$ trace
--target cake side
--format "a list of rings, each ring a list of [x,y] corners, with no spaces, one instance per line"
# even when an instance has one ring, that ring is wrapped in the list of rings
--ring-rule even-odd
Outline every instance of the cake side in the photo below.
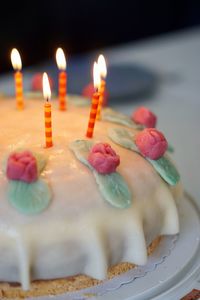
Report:
[[[19,300],[24,299],[28,297],[36,297],[40,296],[65,294],[65,293],[79,290],[87,288],[102,283],[102,281],[93,278],[86,275],[77,275],[72,277],[63,278],[48,280],[42,280],[32,281],[29,291],[22,290],[19,283],[6,283],[0,282],[0,296],[2,300]],[[107,279],[112,279],[112,278],[130,270],[136,267],[134,264],[124,262],[112,266],[108,268]],[[148,255],[152,254],[156,247],[158,247],[161,239],[161,237],[158,237],[148,246],[147,251]],[[84,293],[84,296],[95,296],[91,294]]]
[[[124,126],[105,121],[96,121],[93,143],[103,142],[109,143],[119,156],[121,162],[117,170],[124,179],[130,189],[132,197],[132,203],[129,208],[119,209],[112,206],[103,199],[92,172],[75,157],[69,147],[70,143],[78,139],[86,139],[85,135],[89,112],[88,108],[80,108],[70,105],[65,113],[61,112],[56,108],[57,103],[52,102],[52,107],[54,147],[48,149],[44,148],[43,100],[28,100],[24,112],[19,112],[12,108],[12,99],[1,101],[0,117],[2,124],[2,129],[0,133],[0,150],[2,154],[0,161],[2,168],[0,175],[0,209],[1,213],[0,226],[1,243],[0,248],[0,281],[21,282],[23,289],[29,289],[30,280],[59,278],[79,274],[85,274],[99,280],[106,278],[108,267],[124,261],[139,265],[145,264],[147,260],[147,247],[159,236],[165,234],[175,234],[179,232],[179,226],[178,215],[174,198],[181,193],[172,192],[177,188],[171,188],[158,174],[149,162],[140,155],[116,144],[109,138],[108,130],[113,127],[124,128]],[[8,200],[8,193],[9,185],[3,169],[6,156],[17,149],[26,149],[44,155],[48,161],[40,177],[47,182],[52,192],[52,200],[46,210],[39,214],[33,215],[25,215],[17,211]],[[137,132],[137,129],[130,129],[133,134]],[[8,117],[11,111],[12,118]]]

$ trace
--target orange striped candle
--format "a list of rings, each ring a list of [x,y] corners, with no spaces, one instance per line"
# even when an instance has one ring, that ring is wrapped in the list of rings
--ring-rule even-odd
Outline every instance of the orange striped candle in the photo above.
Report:
[[[105,80],[104,79],[106,78],[107,72],[106,62],[104,57],[101,53],[98,58],[98,62],[97,62],[99,67],[101,79],[100,92],[100,96],[98,108],[97,115],[97,120],[100,120],[101,116],[101,112],[104,99],[106,84]]]
[[[86,136],[89,138],[92,138],[93,136],[93,134],[95,123],[97,112],[99,101],[100,93],[96,92],[93,94],[91,107],[89,120],[88,125]]]
[[[93,72],[94,82],[94,86],[97,90],[93,95],[92,99],[90,112],[88,125],[86,135],[88,138],[92,138],[93,136],[93,135],[95,124],[97,112],[99,101],[100,94],[98,91],[100,84],[100,74],[98,66],[96,62],[94,63]]]
[[[53,146],[52,135],[52,126],[51,109],[51,105],[49,101],[51,96],[51,94],[49,82],[48,77],[46,73],[44,73],[43,76],[43,94],[46,101],[44,105],[44,109],[45,125],[45,136],[46,148],[49,148]]]
[[[104,96],[106,84],[105,80],[102,79],[101,81],[100,90],[100,95],[98,107],[97,112],[97,120],[100,120],[101,116],[101,112],[104,99]]]
[[[45,125],[45,134],[46,148],[52,147],[53,146],[52,137],[52,130],[51,113],[51,104],[47,101],[49,100],[47,100],[44,106]]]
[[[59,76],[59,109],[62,110],[66,110],[66,87],[67,79],[67,75],[65,71],[60,71]]]
[[[56,52],[56,59],[57,65],[60,71],[59,76],[58,90],[59,98],[59,109],[63,111],[66,110],[66,106],[67,90],[66,85],[67,87],[67,80],[66,65],[66,61],[64,53],[62,49],[60,48],[58,48]]]
[[[13,48],[11,54],[11,60],[13,67],[15,70],[14,78],[15,80],[15,86],[16,102],[16,106],[18,110],[23,110],[24,108],[23,91],[23,76],[21,70],[22,66],[21,59],[20,55],[17,49]]]

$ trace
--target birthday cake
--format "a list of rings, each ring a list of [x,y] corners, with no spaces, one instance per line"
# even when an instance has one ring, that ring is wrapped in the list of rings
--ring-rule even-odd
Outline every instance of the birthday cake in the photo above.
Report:
[[[26,99],[24,111],[17,111],[13,99],[1,99],[0,161],[1,168],[0,177],[0,282],[0,291],[1,299],[8,298],[12,299],[63,292],[63,286],[77,289],[106,279],[110,270],[121,263],[125,263],[129,266],[146,264],[149,252],[158,244],[160,236],[177,234],[179,230],[179,221],[176,203],[182,192],[179,174],[169,155],[171,150],[165,136],[155,128],[156,116],[145,108],[141,108],[133,113],[132,117],[124,115],[107,107],[103,109],[101,119],[96,121],[92,138],[87,138],[86,133],[91,102],[81,96],[68,96],[67,111],[59,111],[57,101],[52,100],[52,131],[53,147],[44,148],[44,99]],[[113,274],[120,272],[118,267]]]

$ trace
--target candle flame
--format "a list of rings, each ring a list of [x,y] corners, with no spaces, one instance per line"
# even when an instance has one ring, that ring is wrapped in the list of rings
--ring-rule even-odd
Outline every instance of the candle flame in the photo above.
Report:
[[[47,74],[48,73],[43,73],[43,94],[44,98],[48,101],[50,99],[51,95],[51,91],[49,81]]]
[[[93,75],[94,87],[98,89],[100,88],[101,80],[100,76],[100,72],[98,64],[95,62],[94,61],[93,71]]]
[[[98,63],[100,71],[100,75],[104,78],[105,78],[107,74],[107,70],[106,63],[104,56],[102,55],[103,54],[99,55],[98,59]]]
[[[20,71],[22,67],[22,64],[20,55],[17,49],[15,48],[13,48],[11,52],[11,62],[14,69]]]
[[[57,65],[59,69],[64,71],[65,69],[66,71],[66,59],[63,51],[62,48],[58,48],[56,52],[56,59]]]

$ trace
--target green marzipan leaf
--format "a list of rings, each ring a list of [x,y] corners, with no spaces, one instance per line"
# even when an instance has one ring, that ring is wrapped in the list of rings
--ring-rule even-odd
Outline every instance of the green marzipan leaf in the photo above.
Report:
[[[141,125],[139,125],[133,122],[130,117],[123,114],[115,111],[110,108],[104,108],[102,111],[102,120],[109,121],[114,123],[121,124],[127,126],[131,128],[141,128]]]
[[[131,194],[127,185],[121,175],[116,172],[106,175],[102,175],[97,172],[90,164],[88,161],[88,156],[90,149],[92,146],[92,142],[85,140],[76,140],[70,144],[70,148],[74,153],[75,155],[81,162],[92,170],[101,193],[104,199],[109,202],[109,203],[115,207],[120,208],[125,208],[130,206],[131,202]]]
[[[160,175],[168,184],[172,185],[172,186],[177,184],[180,179],[180,176],[177,170],[173,164],[171,163],[169,159],[164,156],[156,160],[147,159],[153,166]]]
[[[91,146],[92,148],[92,143],[91,141],[83,140],[77,140],[73,142],[69,146],[72,151],[73,151],[75,155],[78,159],[80,161],[85,165],[91,169],[92,169],[92,167],[88,161],[88,156]]]
[[[167,151],[171,153],[175,152],[174,151],[174,147],[172,145],[168,144],[168,146]]]
[[[108,130],[108,134],[112,141],[128,149],[138,152],[138,150],[134,142],[133,135],[127,130],[123,128],[111,128]]]
[[[115,207],[120,208],[126,208],[130,207],[132,199],[131,194],[126,183],[123,178],[119,173],[115,172],[108,175],[102,175],[95,171],[93,171],[96,181],[103,196],[105,200]]]
[[[9,183],[8,192],[9,202],[20,212],[24,214],[31,215],[37,214],[40,213],[47,208],[51,200],[52,196],[51,191],[47,183],[43,180],[40,179],[32,183],[27,183],[22,181],[18,181],[10,180]]]
[[[37,163],[37,167],[39,175],[42,171],[43,171],[47,163],[47,159],[46,156],[40,153],[32,152],[32,153],[36,159]]]

